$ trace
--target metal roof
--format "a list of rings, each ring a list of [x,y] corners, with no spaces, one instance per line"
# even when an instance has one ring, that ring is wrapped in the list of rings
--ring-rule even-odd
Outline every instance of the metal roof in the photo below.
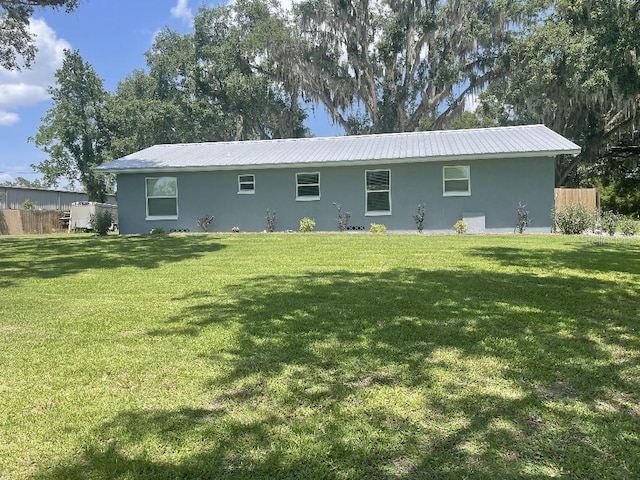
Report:
[[[467,159],[551,156],[562,154],[574,155],[580,153],[580,147],[543,125],[529,125],[478,129],[400,133],[371,135],[249,141],[156,145],[102,165],[97,170],[114,172],[162,170],[204,170],[284,167],[297,165],[364,164],[376,164],[398,162],[416,162]]]

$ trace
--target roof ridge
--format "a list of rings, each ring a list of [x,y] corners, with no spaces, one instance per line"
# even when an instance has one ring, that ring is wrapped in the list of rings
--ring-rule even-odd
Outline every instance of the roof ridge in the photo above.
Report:
[[[351,139],[365,139],[369,137],[393,137],[422,135],[459,134],[496,131],[510,129],[522,129],[536,127],[542,127],[549,128],[542,124],[532,124],[530,125],[511,125],[491,127],[479,127],[467,129],[443,130],[427,130],[421,131],[399,132],[373,133],[358,135],[339,135],[311,137],[299,137],[245,140],[235,140],[219,141],[197,142],[165,143],[157,144],[152,146],[197,146],[214,144],[221,145],[252,144],[301,142],[308,141],[341,141]]]

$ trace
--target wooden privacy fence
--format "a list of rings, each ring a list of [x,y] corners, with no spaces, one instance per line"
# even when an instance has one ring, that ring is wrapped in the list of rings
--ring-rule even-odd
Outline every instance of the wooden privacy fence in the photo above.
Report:
[[[598,209],[600,208],[600,198],[596,188],[554,188],[555,204],[556,209],[570,204],[577,203],[583,204],[585,206]]]
[[[67,230],[63,228],[60,218],[63,215],[63,211],[45,210],[0,209],[0,235],[40,234],[61,232]]]

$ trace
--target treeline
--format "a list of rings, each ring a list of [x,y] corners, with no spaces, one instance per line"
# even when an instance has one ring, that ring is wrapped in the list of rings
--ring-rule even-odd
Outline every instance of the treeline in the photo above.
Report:
[[[348,135],[435,129],[543,123],[584,147],[581,156],[558,159],[557,184],[572,186],[598,185],[602,190],[604,206],[626,213],[640,213],[637,110],[640,100],[640,8],[636,0],[571,1],[567,0],[457,0],[444,2],[426,1],[306,0],[285,11],[278,2],[267,0],[240,0],[226,6],[201,8],[195,17],[193,33],[183,35],[165,28],[146,54],[147,68],[133,72],[120,82],[115,92],[106,92],[98,75],[77,51],[67,53],[51,92],[54,103],[33,141],[51,154],[49,160],[35,167],[50,182],[62,176],[78,179],[92,196],[99,196],[106,186],[104,178],[94,176],[91,167],[157,143],[283,138],[310,135],[304,124],[309,108],[322,108]]]

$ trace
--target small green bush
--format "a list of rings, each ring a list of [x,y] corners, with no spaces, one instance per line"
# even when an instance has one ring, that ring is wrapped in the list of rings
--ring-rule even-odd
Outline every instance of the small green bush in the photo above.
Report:
[[[619,224],[619,229],[622,234],[626,236],[631,236],[635,235],[638,231],[638,223],[633,219],[629,217],[624,217]]]
[[[373,233],[384,233],[388,230],[384,224],[372,223],[370,225],[370,232]]]
[[[602,230],[612,236],[615,234],[617,228],[621,220],[621,216],[612,211],[606,211],[602,213],[600,219],[600,223]]]
[[[452,229],[458,234],[465,234],[468,230],[468,226],[467,224],[463,219],[459,220],[453,225]]]
[[[166,233],[164,229],[160,227],[155,227],[150,230],[150,235],[163,235]]]
[[[552,211],[552,221],[555,230],[565,234],[580,234],[586,231],[594,229],[598,215],[597,210],[586,206],[580,203],[572,203]]]
[[[309,232],[314,230],[316,226],[316,224],[315,220],[307,217],[305,217],[300,220],[299,232]]]
[[[31,210],[35,209],[35,203],[34,201],[29,199],[25,199],[22,203],[21,205],[21,209],[27,210]]]
[[[90,215],[89,223],[92,229],[97,235],[102,236],[107,235],[108,230],[110,229],[113,223],[113,217],[110,211],[106,210],[100,210],[96,213]]]

